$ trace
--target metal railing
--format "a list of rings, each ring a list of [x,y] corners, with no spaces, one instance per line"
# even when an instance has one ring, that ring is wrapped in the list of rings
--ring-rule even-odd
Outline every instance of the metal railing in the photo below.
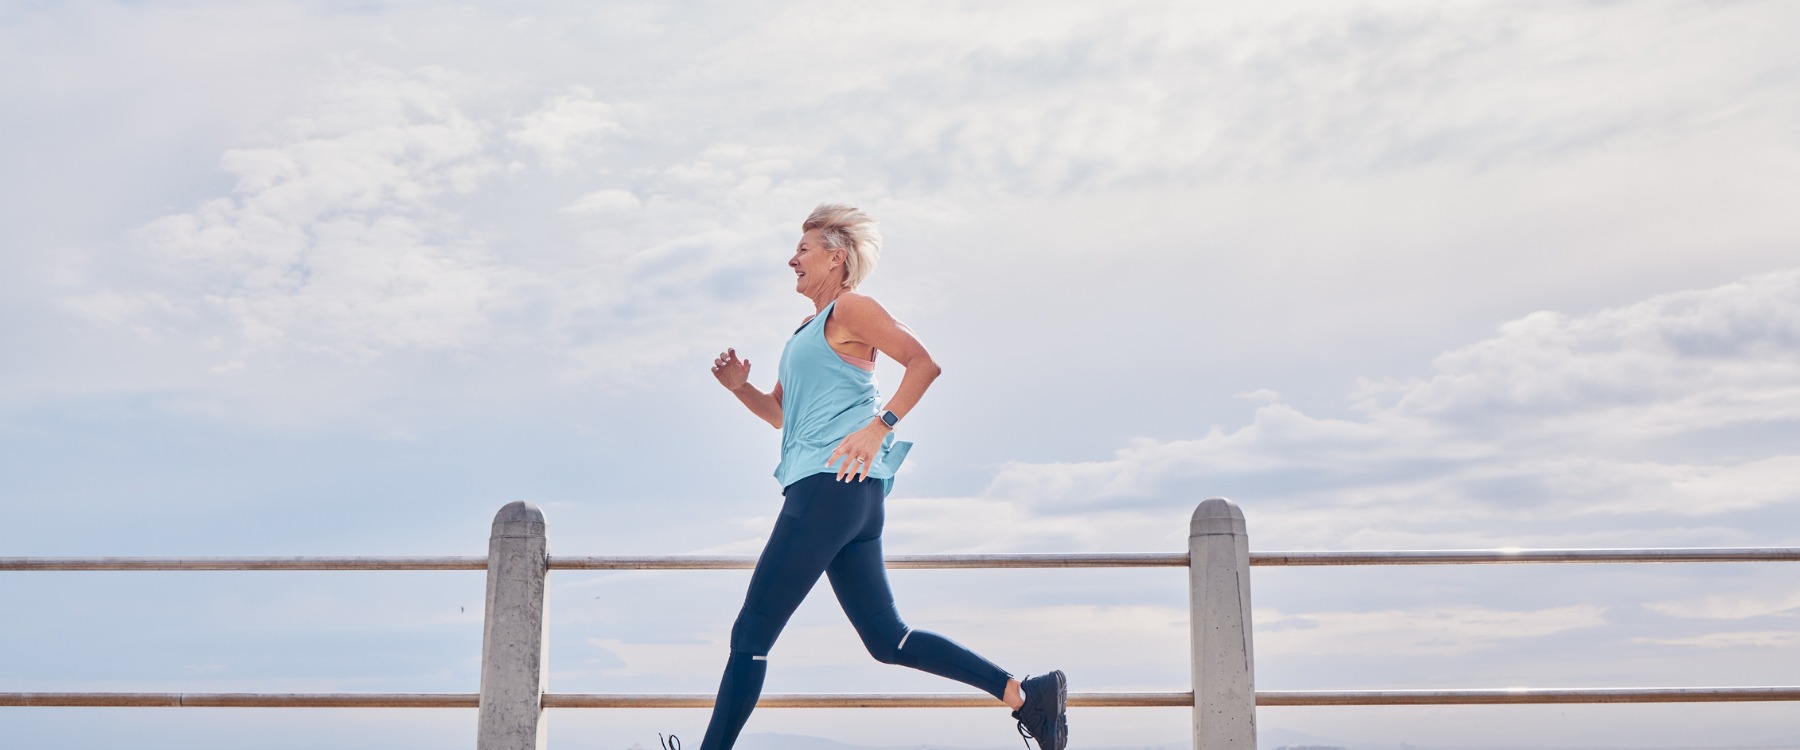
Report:
[[[1800,562],[1800,548],[1579,549],[1302,552],[1249,552],[1243,514],[1231,501],[1215,497],[1200,504],[1191,518],[1188,553],[900,555],[885,558],[890,569],[1095,568],[1185,567],[1189,569],[1191,662],[1194,690],[1175,692],[1078,692],[1068,695],[1073,707],[1191,707],[1196,748],[1254,747],[1256,706],[1522,704],[1800,701],[1800,686],[1764,687],[1278,691],[1254,691],[1249,567],[1271,566],[1638,563]],[[541,712],[548,708],[708,708],[711,694],[562,694],[545,692],[543,605],[547,573],[552,570],[716,570],[753,568],[753,556],[548,556],[542,512],[526,502],[502,507],[494,523],[487,557],[0,557],[0,571],[326,571],[487,570],[487,587],[480,693],[147,693],[0,692],[0,706],[175,707],[477,708],[480,712],[477,746],[481,750],[520,750],[537,747],[542,733]],[[766,694],[757,705],[766,708],[926,708],[991,707],[1001,704],[984,694]]]
[[[1422,551],[1286,551],[1249,553],[1250,567],[1371,566],[1499,564],[1800,562],[1800,548],[1665,548],[1573,549],[1426,550]],[[293,557],[0,557],[0,571],[369,571],[486,570],[488,558],[479,556],[297,556]],[[1188,567],[1189,555],[1182,553],[1018,553],[1014,554],[890,555],[884,558],[887,569],[1123,568]],[[547,556],[548,570],[729,570],[754,568],[756,556]]]

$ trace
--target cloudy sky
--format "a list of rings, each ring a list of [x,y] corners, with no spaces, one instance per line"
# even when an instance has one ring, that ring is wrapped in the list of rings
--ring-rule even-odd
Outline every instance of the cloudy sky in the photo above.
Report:
[[[866,289],[917,331],[946,371],[902,430],[917,443],[889,505],[889,552],[1177,551],[1196,502],[1224,494],[1245,508],[1255,550],[1800,545],[1800,47],[1800,6],[1761,1],[1132,3],[46,2],[0,5],[0,555],[483,554],[492,513],[514,499],[545,509],[554,554],[755,553],[780,503],[771,472],[779,439],[707,376],[711,356],[734,345],[766,389],[785,334],[810,311],[784,266],[802,218],[819,201],[855,202],[883,219],[887,251]],[[1784,685],[1800,670],[1800,593],[1789,565],[1257,570],[1257,685],[1264,689]],[[0,691],[475,691],[483,582],[479,573],[12,573],[0,575]],[[1188,685],[1183,572],[895,572],[903,612],[1024,674],[1062,667],[1076,690],[1182,690]],[[560,692],[710,692],[746,573],[553,574],[550,689]],[[1263,709],[1264,739],[1313,735],[1363,747],[1799,745],[1795,704]],[[0,708],[0,728],[34,747],[468,747],[474,712]],[[947,691],[959,686],[871,661],[823,592],[805,605],[774,652],[770,691]],[[1003,747],[1016,740],[1002,711],[769,711],[748,729],[876,745]],[[704,711],[552,711],[551,747],[621,750],[671,730],[698,743]],[[1073,712],[1078,746],[1182,743],[1185,711],[1136,709]]]

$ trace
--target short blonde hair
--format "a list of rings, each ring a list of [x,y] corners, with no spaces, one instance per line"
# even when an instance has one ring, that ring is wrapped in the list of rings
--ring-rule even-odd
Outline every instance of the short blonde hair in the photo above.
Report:
[[[818,229],[827,249],[846,249],[846,277],[844,283],[845,289],[854,289],[872,272],[880,256],[882,239],[875,219],[859,209],[845,204],[820,204],[803,223],[803,232]]]

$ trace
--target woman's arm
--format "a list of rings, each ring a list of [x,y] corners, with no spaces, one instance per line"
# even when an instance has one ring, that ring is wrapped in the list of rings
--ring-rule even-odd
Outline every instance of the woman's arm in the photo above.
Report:
[[[904,368],[902,381],[884,407],[903,418],[916,406],[932,382],[941,374],[942,370],[909,327],[894,318],[874,299],[861,294],[847,293],[840,297],[834,310],[833,320],[843,325],[842,330],[850,340],[861,342],[890,357]]]
[[[739,360],[734,349],[729,349],[716,358],[712,371],[718,381],[735,395],[750,411],[776,429],[781,429],[783,422],[782,399],[782,387],[778,380],[772,392],[764,393],[747,382],[751,364],[747,359]]]
[[[943,371],[909,327],[895,319],[872,298],[859,294],[847,293],[838,298],[831,321],[836,323],[843,339],[849,342],[860,342],[888,355],[905,368],[901,383],[884,407],[903,419],[918,403],[930,385]],[[833,453],[828,466],[840,456],[846,457],[838,471],[840,480],[848,474],[854,479],[858,473],[866,477],[867,467],[891,428],[877,418],[867,426],[846,438]]]

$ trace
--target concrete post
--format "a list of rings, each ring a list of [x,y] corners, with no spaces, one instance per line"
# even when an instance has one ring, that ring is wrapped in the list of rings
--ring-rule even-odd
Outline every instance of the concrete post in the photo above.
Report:
[[[1190,620],[1194,698],[1193,733],[1195,750],[1255,750],[1255,706],[1248,543],[1244,515],[1229,499],[1214,497],[1201,502],[1192,516],[1189,542],[1190,564]]]
[[[535,505],[518,500],[503,507],[494,519],[489,549],[477,750],[542,750],[545,741],[540,700],[545,687],[544,600],[547,569],[547,547],[544,516]]]

